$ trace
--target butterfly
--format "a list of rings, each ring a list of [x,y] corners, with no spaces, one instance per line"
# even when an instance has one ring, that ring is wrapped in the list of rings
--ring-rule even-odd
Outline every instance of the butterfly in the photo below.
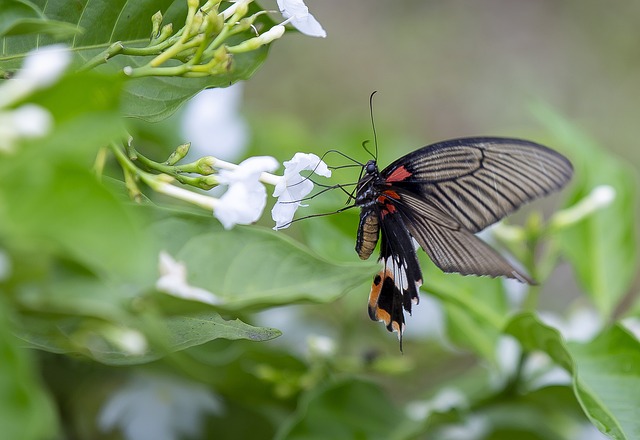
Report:
[[[355,206],[360,207],[360,217],[355,250],[361,259],[369,259],[380,237],[381,270],[375,275],[369,297],[368,310],[371,320],[384,322],[389,332],[397,332],[401,343],[405,324],[404,311],[409,313],[419,300],[418,292],[423,280],[414,242],[420,246],[441,271],[471,275],[513,278],[525,283],[534,283],[527,274],[516,268],[502,256],[474,234],[512,213],[526,203],[560,189],[572,178],[573,168],[569,160],[560,154],[544,146],[526,140],[495,137],[474,137],[448,140],[423,147],[402,157],[380,171],[375,160],[370,160],[364,165],[356,187]]]

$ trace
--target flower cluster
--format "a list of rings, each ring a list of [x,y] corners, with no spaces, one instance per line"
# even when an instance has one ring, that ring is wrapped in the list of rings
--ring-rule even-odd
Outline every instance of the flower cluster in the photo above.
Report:
[[[236,165],[210,156],[199,159],[196,166],[202,169],[202,164],[206,163],[212,173],[217,170],[217,174],[208,177],[209,183],[227,186],[226,192],[218,198],[194,192],[174,185],[165,179],[151,179],[146,182],[156,191],[194,204],[212,211],[214,215],[227,230],[238,224],[251,224],[259,219],[266,205],[267,193],[264,183],[275,186],[273,195],[277,200],[272,210],[272,217],[276,224],[274,229],[281,229],[289,226],[298,207],[305,206],[301,202],[313,189],[314,185],[310,178],[301,174],[304,170],[325,177],[331,177],[331,172],[326,164],[317,155],[309,153],[296,153],[291,160],[284,162],[285,169],[283,175],[271,174],[280,166],[274,157],[266,156],[251,157]]]
[[[307,36],[325,37],[326,33],[320,24],[310,13],[302,0],[278,0],[278,6],[285,20],[281,23],[262,29],[265,24],[258,21],[259,17],[267,12],[262,10],[252,13],[249,6],[254,0],[237,0],[225,9],[219,9],[222,3],[218,0],[209,0],[201,6],[199,0],[187,0],[188,11],[184,27],[175,32],[171,23],[161,27],[163,18],[160,11],[152,17],[152,38],[147,47],[141,48],[124,47],[120,42],[114,43],[103,53],[89,62],[90,66],[100,63],[117,54],[138,55],[154,55],[148,64],[139,67],[127,66],[122,71],[130,77],[155,76],[169,76],[202,77],[225,74],[231,70],[234,62],[233,55],[254,51],[282,37],[285,32],[285,24],[290,23]],[[230,38],[243,33],[251,38],[238,42]],[[180,64],[176,66],[166,64],[170,60],[179,60]],[[248,31],[257,35],[251,37]]]

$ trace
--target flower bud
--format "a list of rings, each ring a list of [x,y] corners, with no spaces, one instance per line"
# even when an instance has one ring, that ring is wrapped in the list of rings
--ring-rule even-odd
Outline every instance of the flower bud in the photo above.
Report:
[[[184,158],[188,152],[190,147],[190,143],[186,143],[177,147],[171,154],[165,162],[166,165],[172,166]]]
[[[616,194],[615,188],[609,185],[601,185],[596,187],[585,197],[573,206],[562,210],[556,213],[550,221],[550,229],[556,230],[561,229],[579,222],[595,212],[611,204],[615,198]]]
[[[276,25],[269,29],[268,31],[257,37],[252,38],[241,43],[236,46],[230,47],[228,49],[230,53],[239,53],[252,51],[257,49],[262,46],[270,43],[275,40],[279,38],[283,35],[285,31],[285,27],[281,25]]]
[[[158,37],[160,32],[160,27],[162,23],[163,17],[161,11],[157,11],[152,17],[151,19],[152,23],[152,30],[151,35],[152,39],[154,39]]]

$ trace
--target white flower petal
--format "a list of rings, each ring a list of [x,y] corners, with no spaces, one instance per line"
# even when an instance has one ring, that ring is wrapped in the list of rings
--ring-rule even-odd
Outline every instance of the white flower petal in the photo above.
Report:
[[[159,267],[160,277],[156,283],[156,288],[160,291],[170,295],[189,300],[197,301],[208,304],[214,305],[222,303],[221,299],[213,293],[201,288],[189,285],[187,281],[187,270],[185,265],[177,261],[166,252],[161,250],[159,257]]]
[[[313,15],[309,13],[308,9],[303,0],[277,0],[278,6],[284,18],[289,19],[293,26],[297,28],[301,32],[306,35],[314,37],[326,37],[326,33],[320,23],[315,19]]]
[[[65,45],[51,45],[29,52],[24,62],[22,67],[14,79],[26,81],[34,89],[46,87],[56,82],[70,63],[71,59],[71,53]]]
[[[183,138],[191,143],[189,154],[187,157],[198,158],[211,155],[220,159],[234,161],[240,157],[246,149],[249,136],[249,129],[245,120],[240,114],[239,109],[241,103],[243,86],[241,82],[226,88],[215,88],[203,90],[189,101],[181,118],[181,130]]]
[[[218,398],[200,384],[169,376],[150,374],[137,374],[122,387],[113,393],[102,408],[98,420],[99,428],[105,432],[118,427],[126,440],[142,440],[175,439],[185,437],[201,437],[202,422],[206,413],[220,414],[223,409]]]
[[[274,171],[279,165],[275,158],[268,156],[259,156],[246,159],[233,170],[221,170],[217,177],[220,183],[230,186],[219,200],[219,205],[214,209],[214,214],[227,230],[238,224],[251,224],[259,219],[266,204],[266,190],[259,180],[262,173]]]
[[[256,180],[255,183],[247,182],[239,182],[232,184],[220,199],[220,204],[214,211],[214,215],[222,224],[225,229],[230,229],[237,224],[250,224],[256,222],[260,217],[266,205],[266,190],[262,184]]]
[[[16,109],[5,111],[0,111],[0,151],[11,152],[15,149],[16,144],[22,139],[43,137],[50,131],[53,121],[51,114],[45,109],[34,104],[26,104]]]
[[[52,126],[53,120],[52,116],[46,109],[34,104],[27,104],[15,109],[12,113],[12,120],[16,131],[21,137],[32,138],[41,137],[47,134]]]
[[[302,206],[301,201],[312,191],[314,186],[312,181],[307,177],[299,175],[303,171],[313,171],[313,173],[326,177],[331,177],[331,172],[328,167],[317,155],[309,153],[296,153],[292,159],[284,162],[285,169],[283,177],[276,185],[273,194],[278,200],[272,210],[272,218],[276,223],[275,229],[286,228],[290,223],[298,207]]]

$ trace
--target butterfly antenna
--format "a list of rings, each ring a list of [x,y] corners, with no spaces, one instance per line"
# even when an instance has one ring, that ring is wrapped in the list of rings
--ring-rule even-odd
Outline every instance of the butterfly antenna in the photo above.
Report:
[[[340,151],[338,150],[332,149],[327,151],[322,155],[321,160],[322,160],[330,153],[334,153],[338,154],[347,159],[353,162],[356,165],[347,165],[350,166],[364,166],[364,164],[359,161]],[[340,168],[338,167],[329,167],[332,168]]]
[[[311,218],[327,216],[337,214],[345,211],[349,209],[357,207],[356,205],[349,205],[335,211],[326,213],[311,214],[306,216],[294,219],[280,227],[278,228],[281,229],[285,228],[289,226],[293,223]]]
[[[377,136],[374,119],[373,104],[373,100],[374,96],[377,92],[378,91],[373,91],[370,96],[369,102],[370,110],[370,117],[371,121],[374,140],[375,151],[374,160],[377,161],[378,153],[378,145]]]

